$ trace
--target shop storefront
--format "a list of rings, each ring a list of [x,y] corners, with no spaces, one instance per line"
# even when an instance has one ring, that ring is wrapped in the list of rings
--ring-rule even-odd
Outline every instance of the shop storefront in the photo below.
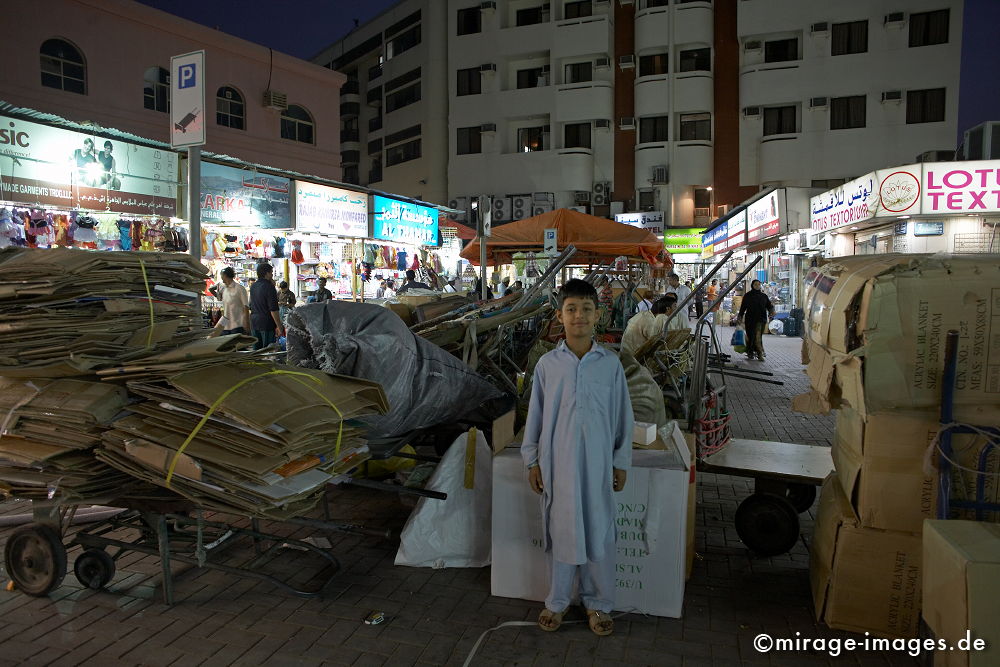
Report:
[[[373,274],[377,278],[391,279],[397,288],[405,279],[405,271],[411,269],[426,276],[433,281],[446,270],[441,253],[436,250],[440,245],[439,213],[436,209],[379,195],[372,195],[372,243],[365,246],[365,261],[371,265]]]
[[[761,281],[763,290],[767,293],[777,312],[786,312],[792,308],[794,302],[796,275],[793,258],[786,254],[780,237],[787,232],[786,193],[784,189],[774,189],[746,206],[748,255],[750,261],[760,256],[761,260],[756,266],[752,277]]]

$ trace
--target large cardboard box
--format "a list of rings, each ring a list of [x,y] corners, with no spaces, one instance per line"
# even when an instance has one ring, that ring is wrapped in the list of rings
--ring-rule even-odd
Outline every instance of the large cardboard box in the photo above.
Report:
[[[923,588],[924,594],[923,617],[938,639],[944,639],[953,647],[971,631],[972,639],[983,639],[988,646],[982,651],[953,650],[936,652],[934,664],[938,667],[991,667],[1000,664],[1000,525],[982,522],[930,520],[926,523],[923,536]]]
[[[689,483],[690,477],[689,452],[676,425],[666,450],[635,450],[626,488],[615,496],[617,507],[617,594],[614,609],[677,618],[681,615],[685,580]],[[498,596],[543,601],[549,590],[549,567],[543,544],[540,498],[529,488],[525,468],[518,449],[509,448],[494,457],[491,594]]]
[[[864,528],[843,492],[836,473],[831,473],[822,488],[810,556],[810,579],[817,620],[824,621],[832,628],[889,637],[913,637],[917,633],[921,599],[921,538],[919,534]]]

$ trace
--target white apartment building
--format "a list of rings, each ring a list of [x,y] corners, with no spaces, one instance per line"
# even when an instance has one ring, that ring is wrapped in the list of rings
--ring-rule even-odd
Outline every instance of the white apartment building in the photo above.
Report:
[[[440,0],[404,0],[358,28],[314,57],[313,62],[344,73],[349,79],[341,88],[340,107],[343,180],[432,202],[448,201],[447,174],[447,51],[445,3]]]
[[[740,0],[738,26],[741,51],[740,88],[740,183],[744,185],[782,185],[828,187],[881,166],[912,163],[922,155],[924,160],[949,159],[956,147],[963,15],[962,0],[842,0],[834,3],[817,0]]]

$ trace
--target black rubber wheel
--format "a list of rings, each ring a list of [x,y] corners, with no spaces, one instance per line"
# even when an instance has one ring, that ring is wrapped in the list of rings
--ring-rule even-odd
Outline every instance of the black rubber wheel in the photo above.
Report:
[[[791,503],[785,498],[771,494],[755,493],[744,500],[737,509],[735,517],[735,525],[738,535],[747,547],[757,555],[765,557],[778,555],[788,552],[796,543],[800,535],[798,515]]]
[[[807,511],[812,507],[817,495],[816,486],[807,484],[798,484],[792,483],[787,486],[786,497],[798,513],[803,513]]]
[[[31,596],[43,597],[59,586],[65,577],[67,564],[67,555],[58,532],[49,526],[38,524],[30,524],[19,528],[13,532],[6,542],[4,553],[6,571],[15,584],[17,589]]]
[[[92,548],[86,550],[78,556],[74,564],[74,573],[80,584],[88,588],[96,590],[103,589],[113,579],[116,569],[115,562],[109,554],[102,549]]]

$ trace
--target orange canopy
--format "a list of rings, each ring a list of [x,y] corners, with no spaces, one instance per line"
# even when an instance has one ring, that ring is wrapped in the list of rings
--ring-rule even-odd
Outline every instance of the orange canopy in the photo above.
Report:
[[[594,256],[611,257],[624,256],[643,259],[651,264],[658,265],[664,262],[664,244],[649,231],[565,208],[556,210],[493,228],[487,243],[487,264],[503,264],[512,262],[512,253],[532,251],[539,252],[544,248],[544,229],[557,228],[557,243],[560,251],[570,244],[574,245],[580,252]],[[461,253],[462,257],[474,264],[479,264],[480,248],[478,238],[468,245]]]

